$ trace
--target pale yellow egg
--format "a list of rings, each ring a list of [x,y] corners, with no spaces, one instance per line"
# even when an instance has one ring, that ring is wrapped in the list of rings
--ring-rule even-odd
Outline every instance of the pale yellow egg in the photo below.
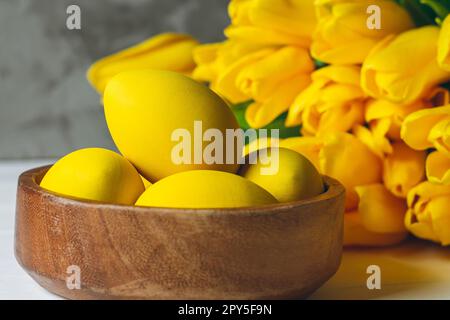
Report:
[[[258,162],[250,165],[247,157],[247,164],[239,171],[242,176],[260,186],[271,193],[279,202],[287,202],[310,198],[318,195],[324,192],[324,186],[322,177],[312,163],[304,156],[292,150],[281,148],[267,148],[267,158],[263,163],[257,154],[253,154]]]
[[[167,177],[157,182],[148,188],[140,197],[135,204],[139,206],[169,207],[176,208],[215,208],[244,207],[257,206],[276,203],[278,202],[270,193],[252,182],[237,175],[225,172],[206,170],[195,170],[178,173]]]
[[[40,183],[41,187],[56,193],[67,196],[82,199],[100,201],[102,202],[132,205],[136,200],[144,191],[144,185],[136,169],[122,156],[112,151],[99,148],[87,148],[78,150],[67,155],[56,162],[47,172]]]
[[[105,114],[109,130],[116,145],[120,151],[139,171],[147,179],[153,182],[175,173],[190,170],[204,169],[225,171],[236,173],[238,166],[235,161],[226,165],[224,157],[222,162],[208,163],[203,156],[205,148],[211,143],[203,139],[203,134],[209,129],[214,129],[225,138],[227,129],[238,129],[238,124],[231,110],[221,98],[207,87],[183,75],[174,72],[153,70],[136,70],[121,73],[112,78],[105,89],[104,98]],[[234,150],[227,150],[225,141],[220,149],[224,155]],[[182,143],[187,147],[181,152],[177,152],[175,148]],[[188,132],[190,139],[181,138],[180,133]],[[181,154],[184,159],[174,158]]]

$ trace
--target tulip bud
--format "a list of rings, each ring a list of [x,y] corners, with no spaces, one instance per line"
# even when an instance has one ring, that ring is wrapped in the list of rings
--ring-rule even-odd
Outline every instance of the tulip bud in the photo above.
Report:
[[[410,103],[424,96],[432,88],[450,79],[450,73],[443,70],[439,67],[436,57],[437,53],[437,41],[439,34],[439,28],[434,26],[427,26],[407,31],[397,36],[389,36],[377,44],[370,53],[363,63],[361,85],[365,92],[371,96],[380,99],[386,99],[398,103]]]
[[[423,150],[434,147],[445,154],[450,157],[450,105],[447,106],[425,109],[417,111],[409,115],[403,122],[401,132],[402,139],[412,148],[418,150]]]
[[[360,215],[358,211],[353,211],[344,213],[344,238],[343,242],[345,247],[357,247],[361,246],[366,247],[374,247],[394,245],[399,243],[404,240],[407,236],[407,232],[393,233],[379,233],[370,231],[366,229],[361,221]]]
[[[444,185],[434,184],[428,181],[420,184],[410,191],[407,198],[409,208],[405,217],[405,224],[407,229],[416,236],[420,238],[426,239],[446,245],[450,245],[450,185]]]
[[[290,126],[302,124],[302,133],[305,135],[319,135],[331,132],[345,132],[351,129],[354,125],[364,123],[365,94],[360,87],[360,71],[359,67],[353,66],[328,66],[315,71],[312,75],[312,83],[302,92],[295,99],[290,108],[286,124]]]
[[[92,86],[102,95],[108,81],[117,74],[123,71],[148,68],[165,70],[178,72],[186,74],[190,74],[195,66],[192,55],[192,50],[199,44],[196,40],[187,35],[169,33],[165,33],[156,36],[136,45],[101,59],[94,63],[89,69],[87,73],[87,77]]]
[[[313,57],[321,61],[334,64],[358,64],[362,63],[370,51],[378,42],[388,35],[393,34],[397,34],[414,27],[414,24],[407,11],[393,1],[377,0],[318,0],[316,3],[319,20],[314,36],[311,50]],[[369,28],[366,23],[370,17],[367,12],[367,8],[372,5],[377,5],[380,9],[380,28]]]

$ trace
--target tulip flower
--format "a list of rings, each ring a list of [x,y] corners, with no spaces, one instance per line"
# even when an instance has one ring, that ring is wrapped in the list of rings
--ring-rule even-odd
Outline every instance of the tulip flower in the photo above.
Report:
[[[402,139],[412,148],[418,150],[423,150],[434,147],[441,152],[449,156],[450,156],[450,105],[440,107],[421,110],[411,114],[404,120],[401,131]]]
[[[311,42],[312,34],[316,25],[316,18],[314,8],[314,0],[291,0],[287,1],[273,0],[231,0],[229,7],[229,13],[232,24],[224,31],[227,38],[238,41],[263,43],[267,45],[294,45],[308,48]]]
[[[289,109],[286,125],[291,126],[302,124],[302,133],[305,135],[320,135],[324,133],[335,132],[344,132],[349,130],[357,124],[362,124],[364,121],[365,95],[360,86],[360,69],[355,66],[327,66],[316,71],[311,75],[312,83],[302,92],[297,97]]]
[[[368,184],[381,183],[382,175],[382,162],[371,150],[353,135],[346,133],[332,133],[324,136],[324,140],[319,155],[319,164],[321,173],[337,179],[346,187],[346,209],[348,210],[356,208],[358,204],[358,197],[355,190],[355,187]]]
[[[393,150],[390,140],[386,136],[389,130],[389,123],[386,121],[381,121],[366,127],[361,125],[357,125],[352,129],[352,133],[362,142],[375,154],[381,159],[384,159],[387,154],[391,154]]]
[[[401,33],[397,36],[393,35],[387,37],[376,45],[365,60],[362,67],[361,86],[367,94],[375,98],[382,99],[386,99],[398,103],[410,103],[422,97],[432,88],[450,79],[450,73],[445,71],[439,67],[436,57],[437,53],[437,41],[439,34],[439,28],[434,26],[426,26]]]
[[[442,69],[446,70],[446,71],[450,72],[450,15],[448,15],[442,24],[441,29],[439,36],[438,43],[438,54],[437,56],[438,62]]]
[[[395,142],[392,146],[393,152],[385,157],[383,165],[383,178],[384,184],[389,191],[394,195],[401,198],[405,198],[408,192],[425,178],[425,165],[426,153],[423,151],[417,151],[412,149],[402,142]]]
[[[318,169],[320,173],[330,176],[340,181],[346,189],[346,210],[356,209],[358,205],[358,196],[355,190],[357,186],[381,183],[382,179],[382,162],[380,158],[370,150],[367,146],[354,136],[348,133],[337,132],[327,134],[320,137],[298,137],[288,138],[280,141],[280,147],[287,148],[299,152],[309,159]]]
[[[406,232],[404,224],[404,219],[407,209],[406,202],[402,199],[396,197],[386,189],[386,187],[382,184],[370,184],[372,185],[357,186],[355,189],[359,197],[358,212],[360,216],[361,222],[368,231],[379,233],[402,233]]]
[[[387,246],[397,244],[404,240],[407,236],[407,232],[391,233],[379,233],[367,230],[361,221],[361,217],[358,211],[352,211],[344,213],[344,238],[343,242],[344,246],[349,247],[357,246],[358,247],[364,246],[365,247],[370,247]]]
[[[420,238],[426,239],[446,245],[450,245],[450,185],[443,185],[435,184],[427,181],[421,183],[410,191],[407,198],[408,204],[408,210],[405,219],[405,223],[406,227],[411,233]]]
[[[251,99],[255,101],[246,110],[246,121],[254,128],[261,127],[271,122],[282,113],[288,109],[297,94],[310,84],[310,75],[314,68],[313,63],[306,49],[298,47],[285,46],[280,48],[266,48],[247,54],[222,70],[214,83],[213,89],[219,94],[234,103],[245,101]]]
[[[87,77],[92,86],[102,95],[107,83],[111,78],[122,71],[145,68],[159,69],[173,71],[187,74],[191,73],[195,66],[192,55],[192,51],[199,44],[196,40],[187,35],[171,33],[164,33],[151,38],[141,43],[101,59],[94,63],[89,69],[87,73]]]
[[[313,57],[321,61],[334,64],[358,64],[362,63],[370,51],[377,43],[388,35],[400,33],[414,27],[414,23],[406,10],[402,7],[393,1],[383,0],[317,0],[316,4],[318,16],[318,25],[314,34],[311,50]],[[377,5],[380,9],[380,18],[381,24],[380,28],[368,28],[368,22],[369,16],[366,10],[372,5]]]
[[[426,173],[428,181],[433,182],[431,183],[450,185],[450,156],[438,151],[434,151],[428,156],[426,160]]]
[[[401,140],[400,132],[401,126],[405,118],[410,114],[421,109],[430,108],[434,106],[440,106],[450,102],[448,90],[439,87],[431,90],[423,99],[419,99],[409,104],[394,103],[387,100],[372,100],[368,101],[366,108],[365,120],[375,130],[380,127],[385,128],[385,134],[387,138],[397,141]],[[377,131],[382,131],[381,129]]]
[[[259,50],[264,49],[264,46],[245,43],[235,41],[228,40],[218,43],[204,44],[197,46],[193,51],[193,58],[196,64],[196,67],[192,73],[193,78],[199,81],[209,82],[211,89],[215,90],[218,77],[226,72],[230,66],[238,60]],[[241,102],[241,99],[249,99],[240,93],[232,99]]]

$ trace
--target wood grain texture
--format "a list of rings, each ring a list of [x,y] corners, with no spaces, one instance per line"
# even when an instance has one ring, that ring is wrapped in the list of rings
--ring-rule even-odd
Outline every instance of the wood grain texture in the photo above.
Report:
[[[39,187],[38,183],[49,167],[42,167],[25,172],[19,178],[16,214],[15,254],[19,263],[41,286],[54,293],[72,299],[288,299],[305,298],[319,287],[336,272],[341,260],[344,201],[344,187],[335,180],[325,177],[328,190],[321,195],[309,200],[251,208],[223,209],[181,209],[133,207],[74,200],[56,195]],[[66,285],[67,268],[72,265],[80,266],[81,273],[81,289],[69,290]]]

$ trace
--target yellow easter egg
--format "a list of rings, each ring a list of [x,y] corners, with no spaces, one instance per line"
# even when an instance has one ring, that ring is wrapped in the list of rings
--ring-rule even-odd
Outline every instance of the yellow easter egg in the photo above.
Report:
[[[139,196],[144,192],[144,185],[136,169],[122,156],[112,151],[99,148],[86,148],[71,153],[58,160],[47,172],[40,183],[40,187],[62,195],[83,199],[112,203],[129,205],[134,203]]]
[[[280,202],[286,202],[310,198],[318,195],[324,192],[324,187],[323,180],[320,174],[311,162],[304,156],[294,151],[283,148],[266,148],[267,155],[266,160],[262,161],[259,154],[253,154],[258,161],[252,165],[247,157],[246,165],[241,168],[240,174],[244,177],[268,191]]]
[[[138,206],[147,206],[181,208],[219,208],[256,206],[276,203],[277,201],[270,193],[252,182],[237,175],[225,172],[208,170],[193,170],[179,173],[169,176],[157,182],[148,188],[140,197],[135,204]]]
[[[225,171],[235,173],[238,168],[237,161],[217,161],[213,163],[206,161],[204,156],[206,148],[212,141],[203,138],[203,134],[210,129],[214,130],[225,137],[227,129],[238,129],[238,124],[231,110],[223,100],[207,87],[183,75],[169,71],[151,70],[136,70],[119,73],[109,81],[104,94],[104,103],[106,120],[113,139],[120,152],[133,164],[144,177],[153,182],[175,173],[190,170],[204,169]],[[227,143],[223,142],[220,148],[220,152],[224,155],[235,150],[225,150]]]

